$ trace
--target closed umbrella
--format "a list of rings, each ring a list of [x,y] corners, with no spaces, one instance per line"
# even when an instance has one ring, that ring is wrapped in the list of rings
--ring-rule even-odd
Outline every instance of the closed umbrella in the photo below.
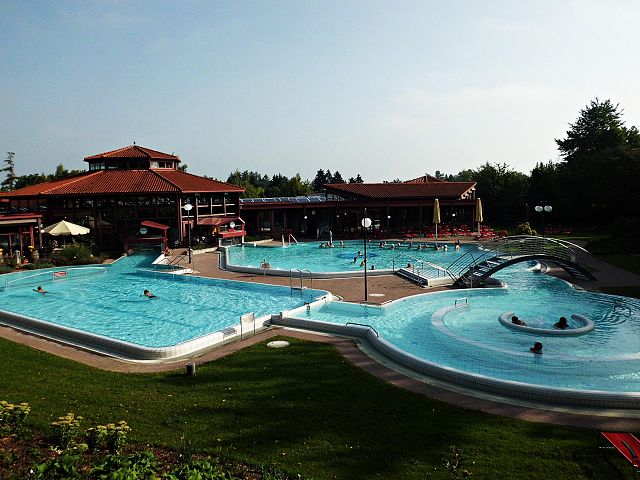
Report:
[[[439,200],[437,198],[434,200],[433,221],[434,225],[435,223],[435,234],[436,240],[438,237],[438,224],[441,223]]]
[[[475,215],[475,220],[478,224],[478,234],[480,234],[480,229],[481,225],[480,225],[483,221],[483,214],[482,203],[480,198],[477,198],[476,202]]]

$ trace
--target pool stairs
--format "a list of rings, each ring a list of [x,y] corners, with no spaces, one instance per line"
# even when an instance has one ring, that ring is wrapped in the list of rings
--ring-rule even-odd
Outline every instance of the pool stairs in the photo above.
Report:
[[[400,276],[409,280],[419,285],[424,287],[443,286],[453,285],[454,281],[451,277],[447,276],[440,277],[436,278],[431,278],[423,274],[418,270],[413,271],[406,268],[400,268],[396,273]]]

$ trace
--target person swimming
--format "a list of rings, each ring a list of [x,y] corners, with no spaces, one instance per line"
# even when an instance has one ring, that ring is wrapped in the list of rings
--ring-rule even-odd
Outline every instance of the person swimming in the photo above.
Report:
[[[35,289],[32,290],[35,292],[40,293],[44,295],[47,293],[49,293],[41,286],[39,286]]]
[[[143,293],[144,296],[148,298],[158,298],[153,293],[146,289],[145,289]]]
[[[563,330],[568,328],[569,327],[567,318],[563,316],[561,317],[560,317],[559,321],[554,324],[554,328]]]
[[[530,352],[537,354],[542,354],[542,352],[543,346],[541,342],[535,342],[534,346],[530,348]]]
[[[517,316],[513,315],[511,319],[512,324],[518,325],[521,326],[527,326],[527,325],[524,321],[520,320]]]

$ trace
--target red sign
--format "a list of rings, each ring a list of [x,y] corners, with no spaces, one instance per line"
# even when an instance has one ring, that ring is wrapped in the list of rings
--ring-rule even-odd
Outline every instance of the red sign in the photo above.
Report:
[[[52,273],[54,278],[65,277],[67,276],[67,272],[65,271],[57,271]]]

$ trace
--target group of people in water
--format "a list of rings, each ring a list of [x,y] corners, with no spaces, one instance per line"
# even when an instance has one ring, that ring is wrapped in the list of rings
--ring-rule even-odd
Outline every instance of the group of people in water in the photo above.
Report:
[[[336,245],[332,242],[334,241],[329,241],[325,243],[324,242],[319,245],[319,248],[334,248],[335,246]],[[340,239],[338,246],[342,248],[346,247],[345,246],[343,241],[341,240]]]
[[[424,243],[418,243],[415,248],[418,250],[434,249],[436,251],[448,251],[450,245],[446,244],[441,245],[437,243],[432,245],[422,244]],[[393,250],[402,246],[402,243],[397,242],[393,242],[389,243],[385,241],[380,242],[378,246],[383,249],[388,248]],[[461,248],[459,239],[454,242],[454,248],[457,252]],[[413,242],[407,242],[407,246],[410,250],[413,246]]]
[[[143,296],[144,296],[150,299],[153,298],[159,298],[146,288],[143,292]],[[50,293],[41,286],[37,286],[37,288],[33,289],[34,292],[39,293],[43,295]]]
[[[569,328],[568,321],[566,317],[562,316],[554,325],[554,329],[563,330]],[[537,354],[542,354],[543,346],[541,342],[535,342],[534,346],[530,348],[530,352]],[[520,319],[515,315],[511,317],[511,323],[520,326],[528,327],[527,323]]]

